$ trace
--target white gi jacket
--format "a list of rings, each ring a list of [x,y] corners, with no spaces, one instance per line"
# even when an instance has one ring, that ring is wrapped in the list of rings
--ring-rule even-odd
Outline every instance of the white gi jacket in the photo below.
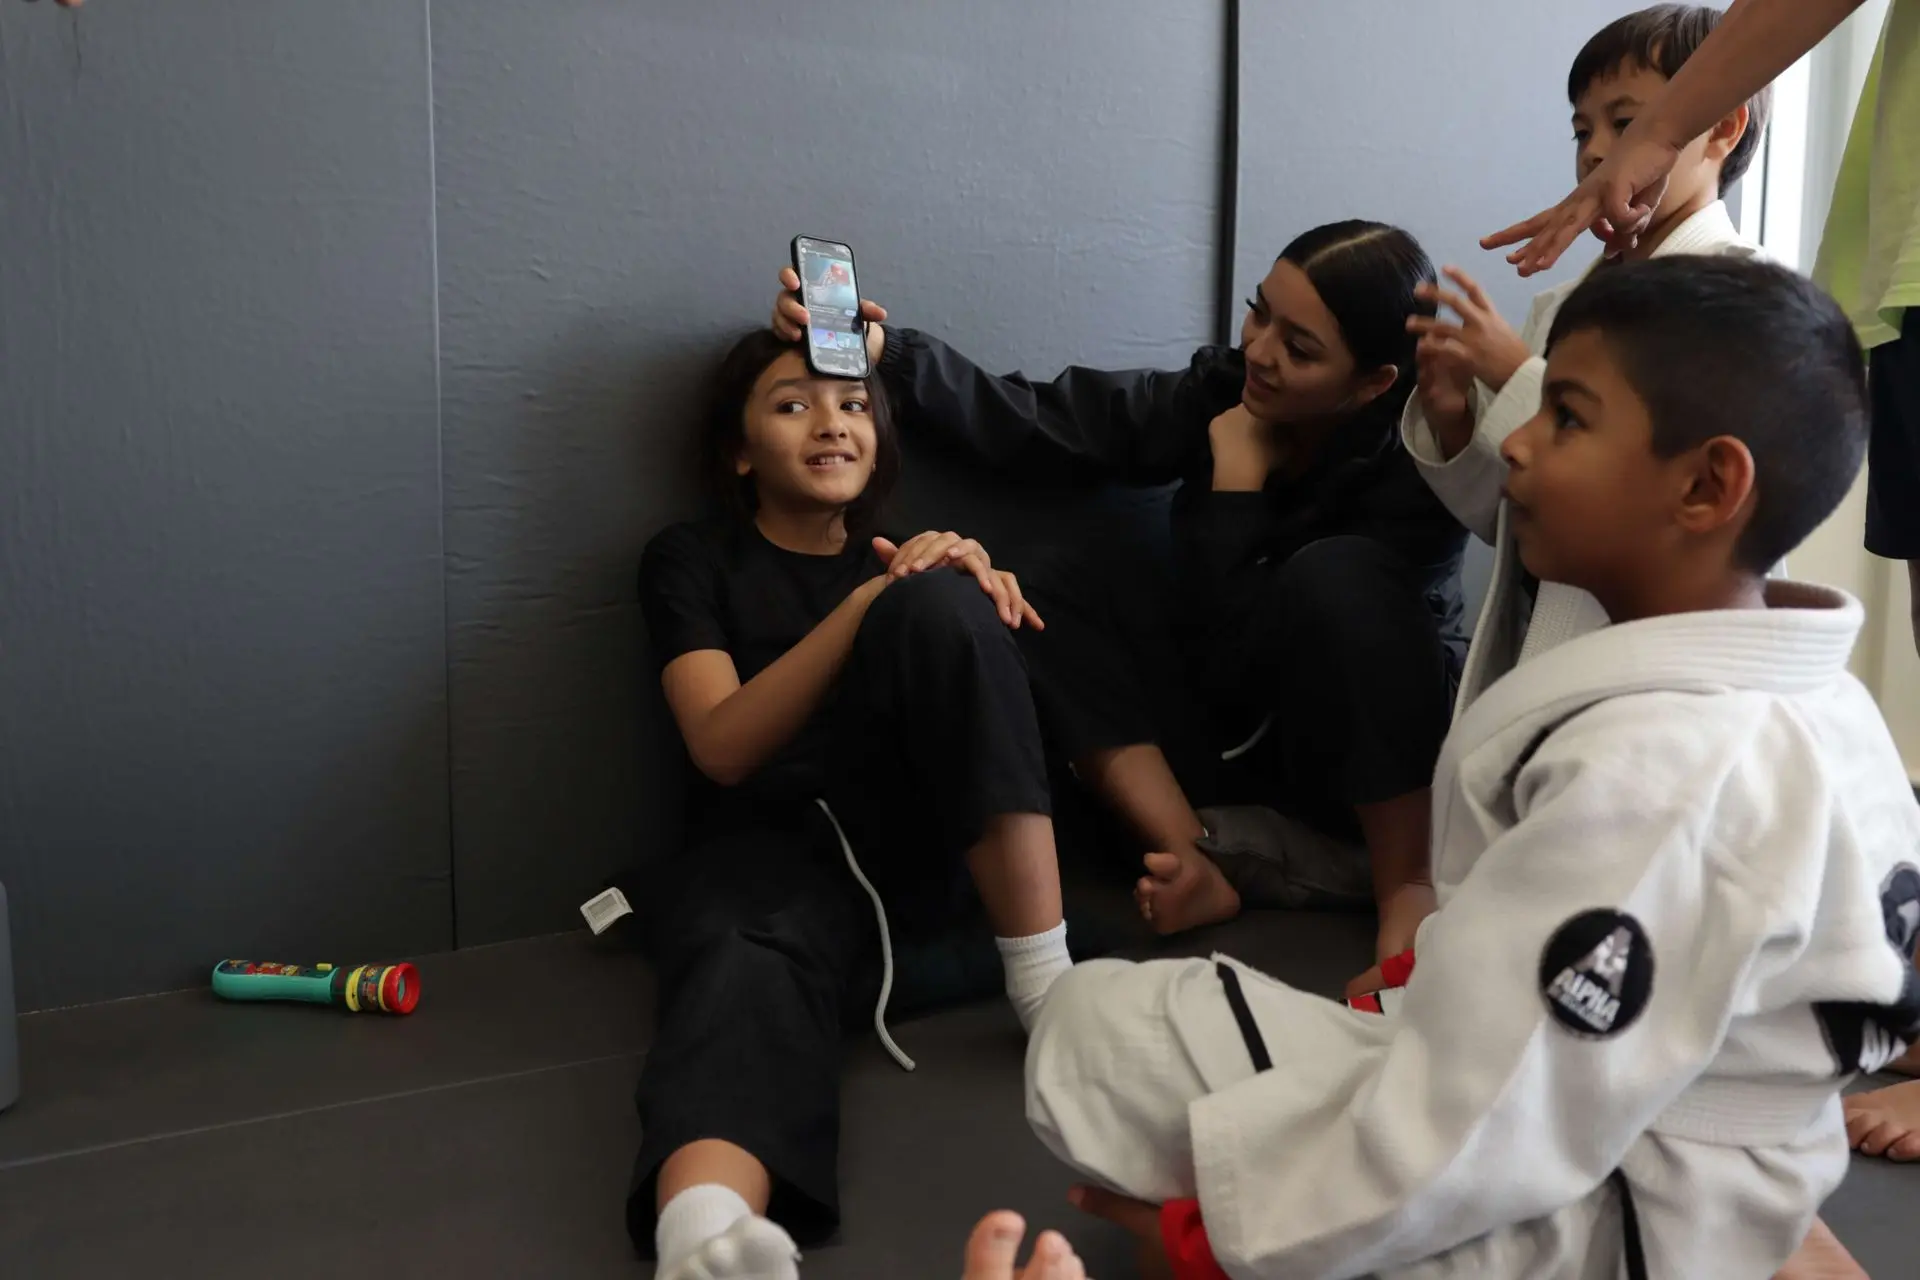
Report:
[[[1835,590],[1770,583],[1771,609],[1678,615],[1600,629],[1529,662],[1463,712],[1445,746],[1435,778],[1434,872],[1441,908],[1421,926],[1413,974],[1396,1017],[1361,1013],[1245,970],[1246,997],[1275,1065],[1197,1098],[1188,1109],[1195,1185],[1216,1259],[1234,1277],[1618,1277],[1623,1263],[1620,1198],[1606,1182],[1619,1169],[1632,1187],[1651,1276],[1766,1280],[1794,1249],[1848,1162],[1837,1091],[1852,1073],[1884,1064],[1920,1022],[1920,985],[1908,960],[1920,916],[1920,811],[1879,710],[1845,666],[1863,617],[1859,604]],[[1199,970],[1165,1006],[1172,1046],[1219,1034],[1223,1016],[1196,996],[1208,976]]]
[[[1535,296],[1520,336],[1535,355],[1521,366],[1498,393],[1476,381],[1474,388],[1476,431],[1471,443],[1451,460],[1445,459],[1417,395],[1409,398],[1402,419],[1402,440],[1434,492],[1464,526],[1495,549],[1494,567],[1462,676],[1456,715],[1518,663],[1607,623],[1606,613],[1588,592],[1560,584],[1542,584],[1531,611],[1527,609],[1521,577],[1524,571],[1511,534],[1502,495],[1507,467],[1499,452],[1506,438],[1539,410],[1546,363],[1542,355],[1555,315],[1580,282],[1576,279]],[[1723,202],[1717,201],[1680,223],[1654,252],[1655,257],[1677,254],[1759,256],[1760,247],[1740,237]]]

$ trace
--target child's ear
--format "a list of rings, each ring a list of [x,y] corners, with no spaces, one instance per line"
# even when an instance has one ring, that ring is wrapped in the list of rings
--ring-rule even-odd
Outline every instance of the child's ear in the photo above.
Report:
[[[735,470],[738,477],[744,478],[751,474],[752,466],[743,450],[735,459]]]
[[[1746,132],[1750,120],[1748,106],[1744,102],[1733,111],[1724,116],[1713,126],[1708,135],[1706,153],[1707,158],[1716,162],[1724,162],[1736,147]]]
[[[1745,443],[1733,437],[1723,436],[1712,439],[1686,454],[1686,487],[1677,517],[1681,527],[1691,534],[1707,535],[1742,520],[1751,509],[1755,482],[1754,460]]]
[[[1382,365],[1364,378],[1360,383],[1353,398],[1353,404],[1356,409],[1367,405],[1393,387],[1399,376],[1399,370],[1394,365]]]

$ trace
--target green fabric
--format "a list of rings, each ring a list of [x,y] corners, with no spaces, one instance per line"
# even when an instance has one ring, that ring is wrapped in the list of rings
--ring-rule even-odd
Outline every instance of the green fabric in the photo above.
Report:
[[[1904,309],[1920,304],[1920,0],[1893,0],[1862,93],[1843,158],[1813,276],[1845,307],[1864,345],[1870,347],[1898,338]]]

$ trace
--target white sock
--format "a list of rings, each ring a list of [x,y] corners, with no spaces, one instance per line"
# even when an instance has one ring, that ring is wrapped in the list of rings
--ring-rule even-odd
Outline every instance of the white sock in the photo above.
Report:
[[[663,1207],[657,1220],[655,1238],[660,1275],[671,1275],[677,1266],[708,1241],[720,1235],[740,1219],[754,1216],[749,1204],[734,1189],[718,1184],[700,1184],[681,1190]]]
[[[996,938],[995,943],[1003,962],[1007,993],[1024,1028],[1029,1030],[1053,981],[1073,965],[1066,944],[1066,925],[1064,921],[1046,932],[1021,938]]]

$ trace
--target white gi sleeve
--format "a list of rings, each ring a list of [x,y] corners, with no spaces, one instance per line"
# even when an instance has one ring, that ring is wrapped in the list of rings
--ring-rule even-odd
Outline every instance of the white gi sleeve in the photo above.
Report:
[[[1403,412],[1401,430],[1403,443],[1431,489],[1459,522],[1490,546],[1494,540],[1507,467],[1500,451],[1505,439],[1538,411],[1546,361],[1537,355],[1524,362],[1497,394],[1477,380],[1473,389],[1475,432],[1467,447],[1450,459],[1445,458],[1432,425],[1426,419],[1417,395],[1410,397]],[[1559,298],[1558,290],[1536,296],[1521,335],[1532,352],[1543,348]]]
[[[1275,1067],[1193,1103],[1189,1113],[1199,1199],[1214,1254],[1230,1276],[1248,1278],[1357,1277],[1432,1256],[1496,1228],[1534,1219],[1581,1200],[1609,1177],[1630,1144],[1711,1060],[1748,988],[1784,959],[1754,963],[1767,939],[1806,927],[1781,888],[1816,885],[1825,807],[1790,813],[1756,790],[1772,769],[1732,768],[1755,725],[1703,717],[1684,695],[1655,694],[1611,700],[1578,715],[1543,743],[1515,780],[1516,824],[1485,850],[1447,905],[1427,921],[1393,1034],[1384,1044],[1359,1036],[1349,1020],[1366,1017],[1272,981],[1247,990]],[[1713,831],[1768,834],[1761,847],[1718,848]]]

